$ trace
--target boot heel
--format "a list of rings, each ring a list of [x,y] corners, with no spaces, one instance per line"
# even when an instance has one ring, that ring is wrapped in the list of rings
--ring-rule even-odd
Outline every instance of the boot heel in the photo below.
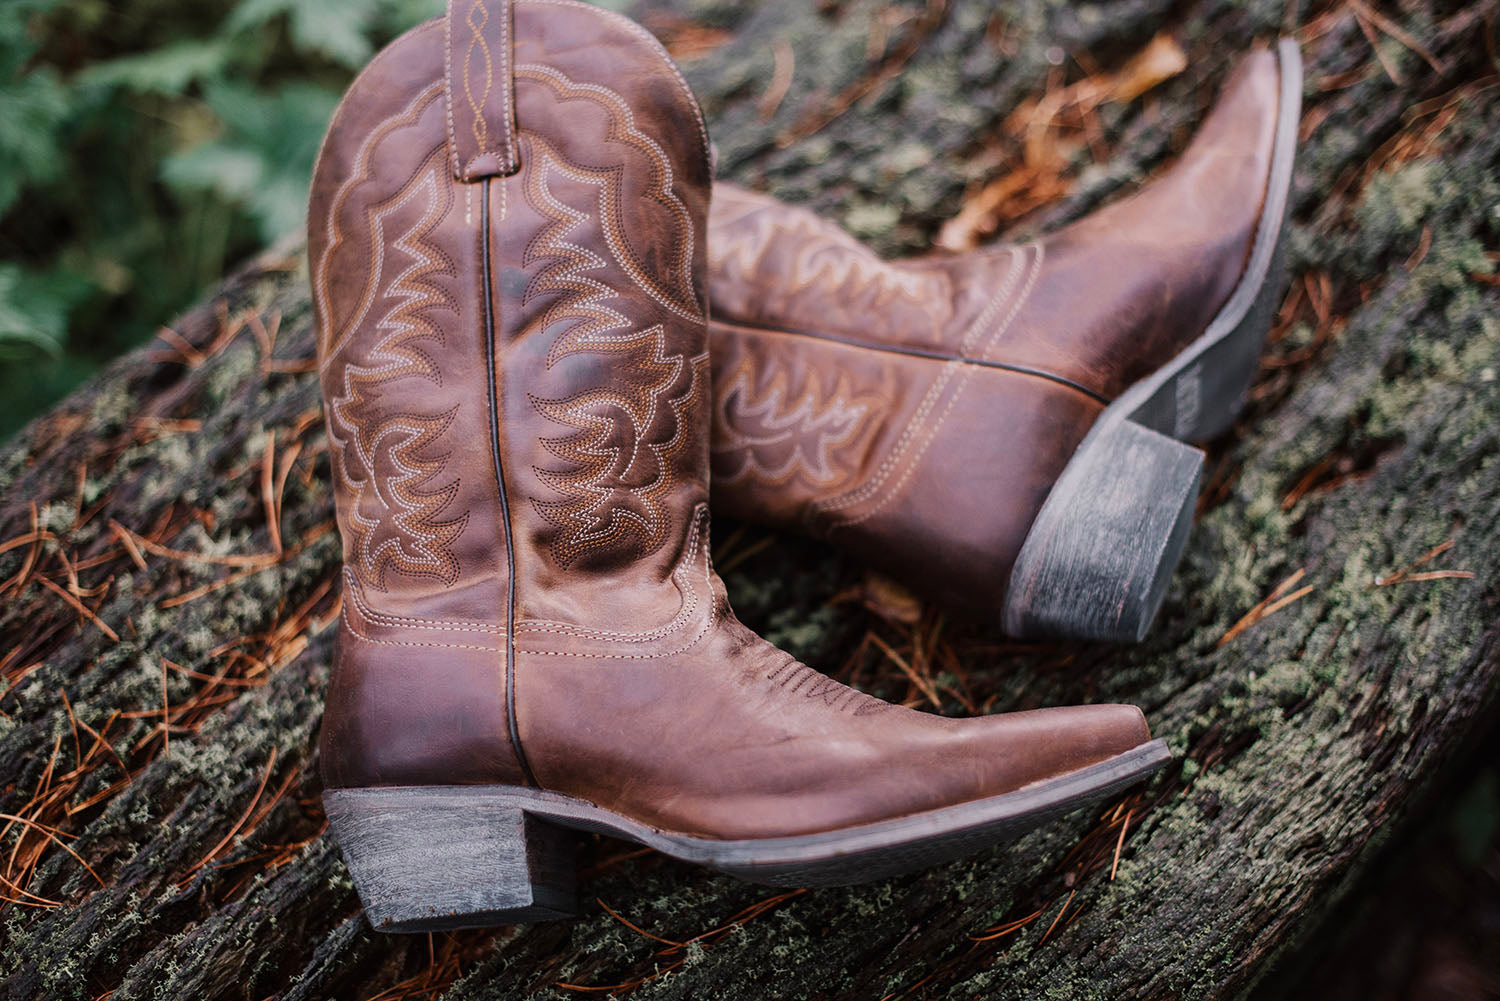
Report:
[[[1011,576],[1004,614],[1005,631],[1016,637],[1063,636],[1139,643],[1163,601],[1166,588],[1190,533],[1202,471],[1203,452],[1128,420],[1091,431],[1051,490],[1024,543]]]
[[[562,918],[576,916],[574,838],[571,832],[531,817],[512,803],[495,800],[495,790],[448,786],[442,787],[344,789],[325,792],[324,802],[331,830],[344,854],[372,929],[385,932],[425,932]]]

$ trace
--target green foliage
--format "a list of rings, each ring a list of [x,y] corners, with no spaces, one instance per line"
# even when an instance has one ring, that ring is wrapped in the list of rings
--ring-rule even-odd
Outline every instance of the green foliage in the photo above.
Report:
[[[72,308],[91,291],[91,285],[61,268],[34,276],[15,264],[0,263],[0,359],[24,359],[38,351],[54,358],[61,353],[67,330],[67,317]]]
[[[230,18],[230,30],[259,26],[279,16],[286,16],[294,45],[305,51],[318,53],[355,70],[366,61],[373,51],[368,37],[379,11],[379,0],[245,0]]]
[[[214,193],[228,202],[243,205],[257,221],[261,237],[268,242],[303,224],[309,175],[325,127],[337,102],[337,94],[323,87],[305,83],[289,83],[269,93],[237,83],[216,82],[206,87],[205,102],[229,128],[223,136],[165,158],[161,177],[177,189],[200,189]]]
[[[409,26],[441,11],[441,0],[242,0],[233,4],[193,0],[0,0],[0,401],[1,440],[109,357],[139,342],[196,299],[239,261],[302,225],[307,182],[324,127],[344,86],[377,48]]]
[[[60,127],[69,114],[66,90],[51,67],[41,66],[28,73],[21,72],[36,52],[36,45],[25,29],[27,20],[53,5],[47,0],[21,0],[0,8],[0,214],[15,204],[25,182],[48,180],[55,176],[62,151],[58,143]]]

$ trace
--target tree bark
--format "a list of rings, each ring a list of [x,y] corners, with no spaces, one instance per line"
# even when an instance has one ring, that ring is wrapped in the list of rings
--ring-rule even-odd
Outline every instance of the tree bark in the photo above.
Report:
[[[798,656],[882,696],[934,708],[871,635],[932,679],[947,714],[1109,699],[1139,703],[1179,757],[1146,789],[965,862],[864,887],[779,894],[602,841],[587,843],[581,920],[432,938],[372,934],[321,817],[315,744],[338,599],[338,566],[301,249],[273,252],[22,433],[0,457],[0,895],[0,998],[556,998],[617,984],[638,998],[1242,998],[1350,887],[1372,855],[1490,719],[1500,684],[1500,296],[1493,274],[1500,238],[1500,120],[1492,33],[1500,4],[1405,0],[1396,15],[1365,4],[1126,0],[1104,4],[761,4],[682,0],[640,15],[671,43],[710,116],[722,174],[824,210],[887,253],[920,249],[994,178],[1013,179],[1002,212],[1050,197],[1020,228],[1049,229],[1130,188],[1182,146],[1236,54],[1294,21],[1305,46],[1307,99],[1289,245],[1293,281],[1245,419],[1212,450],[1202,518],[1153,636],[1143,647],[1021,646],[927,608],[913,625],[886,588],[824,546],[721,524],[716,554],[741,617]],[[1138,99],[1094,100],[1162,28],[1182,43],[1187,69]],[[1011,110],[1049,94],[1033,111],[1052,126],[1026,131]]]

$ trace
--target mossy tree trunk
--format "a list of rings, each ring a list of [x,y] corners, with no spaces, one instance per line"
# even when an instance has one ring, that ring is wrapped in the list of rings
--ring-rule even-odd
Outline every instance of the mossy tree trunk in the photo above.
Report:
[[[1493,275],[1500,234],[1500,117],[1493,34],[1500,3],[1319,4],[1146,0],[1107,3],[749,4],[680,0],[642,16],[674,46],[712,119],[722,173],[823,209],[889,253],[925,247],[962,205],[995,196],[1003,210],[1060,193],[1024,225],[1050,228],[1129,188],[1181,147],[1236,53],[1291,24],[1305,43],[1308,94],[1290,237],[1293,283],[1245,420],[1214,448],[1202,519],[1153,638],[1142,648],[1020,647],[926,609],[914,623],[836,553],[803,541],[721,524],[717,552],[741,617],[804,659],[887,697],[927,703],[870,634],[931,676],[947,713],[1106,699],[1139,702],[1179,761],[1148,789],[966,862],[861,888],[778,894],[602,842],[586,846],[585,915],[580,921],[426,939],[371,934],[320,814],[315,744],[336,607],[338,566],[301,251],[274,252],[29,428],[0,457],[0,895],[0,998],[551,998],[620,983],[642,998],[1239,998],[1316,923],[1488,719],[1500,681],[1500,294]],[[1111,102],[1080,82],[1124,68],[1163,29],[1187,51],[1186,69],[1139,99]],[[1012,110],[1047,93],[1048,139],[1027,149]]]

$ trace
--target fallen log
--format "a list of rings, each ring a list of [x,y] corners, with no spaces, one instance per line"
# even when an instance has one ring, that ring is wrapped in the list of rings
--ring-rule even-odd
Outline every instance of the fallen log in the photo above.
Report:
[[[861,888],[773,893],[602,841],[587,845],[580,921],[427,938],[372,934],[322,819],[315,742],[338,602],[338,568],[302,253],[276,249],[25,430],[0,455],[0,998],[540,998],[631,993],[634,998],[1241,998],[1317,923],[1491,717],[1500,684],[1500,328],[1495,268],[1500,238],[1500,81],[1487,42],[1500,4],[1410,0],[1391,16],[1366,3],[1296,5],[1126,0],[1106,5],[839,2],[801,6],[682,0],[640,14],[675,50],[710,116],[723,174],[822,209],[888,253],[980,239],[1019,217],[1021,233],[1055,227],[1137,183],[1181,147],[1229,63],[1254,40],[1294,27],[1307,59],[1306,105],[1290,247],[1292,282],[1244,420],[1212,448],[1200,522],[1153,636],[1143,647],[1021,646],[917,604],[827,548],[751,527],[719,525],[715,553],[741,617],[802,659],[880,695],[945,713],[989,712],[1087,700],[1137,701],[1179,757],[1152,786],[971,860]]]

